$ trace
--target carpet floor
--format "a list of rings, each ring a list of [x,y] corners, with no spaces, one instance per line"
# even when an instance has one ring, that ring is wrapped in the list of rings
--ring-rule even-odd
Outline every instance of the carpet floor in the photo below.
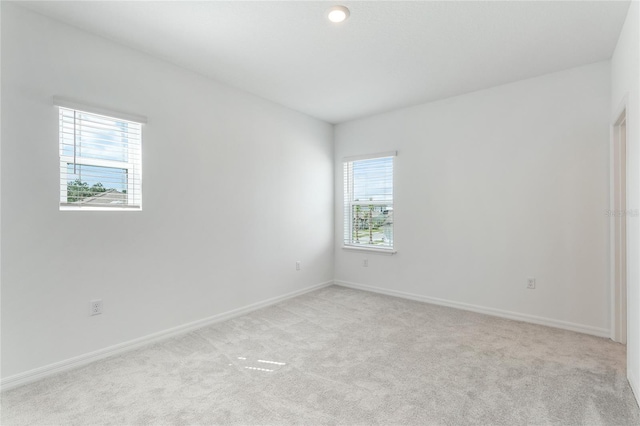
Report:
[[[211,424],[266,425],[376,425],[639,425],[640,412],[625,377],[625,347],[602,338],[339,287],[332,286],[220,323],[2,393],[2,425],[148,425],[207,425]]]

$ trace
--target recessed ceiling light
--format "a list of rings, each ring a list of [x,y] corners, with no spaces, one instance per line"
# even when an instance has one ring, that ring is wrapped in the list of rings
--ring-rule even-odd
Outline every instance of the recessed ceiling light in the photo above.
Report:
[[[329,10],[327,17],[331,22],[338,23],[342,22],[348,18],[350,13],[348,8],[344,6],[332,6]]]

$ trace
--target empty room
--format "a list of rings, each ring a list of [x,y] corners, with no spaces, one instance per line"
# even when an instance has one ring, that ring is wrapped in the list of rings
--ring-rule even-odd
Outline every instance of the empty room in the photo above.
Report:
[[[0,1],[0,127],[1,424],[17,425],[640,425],[640,1]]]

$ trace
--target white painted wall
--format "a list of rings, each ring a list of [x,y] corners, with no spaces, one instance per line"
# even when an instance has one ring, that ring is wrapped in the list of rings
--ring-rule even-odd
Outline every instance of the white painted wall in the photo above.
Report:
[[[627,111],[627,142],[628,174],[627,182],[628,210],[640,209],[640,116],[639,91],[640,67],[639,63],[640,41],[639,21],[640,17],[640,3],[634,0],[631,5],[611,62],[611,101],[610,124],[614,124],[621,111],[626,107]],[[636,397],[640,402],[640,226],[638,217],[628,216],[627,221],[628,260],[627,285],[628,320],[627,341],[627,374]]]
[[[602,335],[609,336],[608,223],[604,213],[608,206],[608,161],[610,85],[610,63],[606,61],[338,125],[335,130],[335,277],[338,281],[435,302]],[[348,156],[396,150],[395,193],[395,241],[398,252],[394,257],[342,250],[342,193],[341,158]],[[528,276],[537,278],[536,290],[525,289]],[[362,258],[369,258],[369,268],[362,267]]]
[[[159,60],[2,2],[2,331],[2,377],[9,377],[32,369],[331,280],[333,275],[333,181],[332,126],[215,82]],[[148,117],[143,144],[144,199],[142,212],[59,212],[58,207],[58,110],[51,105],[54,94]],[[88,317],[88,302],[95,297],[104,299],[104,315]],[[303,271],[295,272],[295,260],[303,261]]]

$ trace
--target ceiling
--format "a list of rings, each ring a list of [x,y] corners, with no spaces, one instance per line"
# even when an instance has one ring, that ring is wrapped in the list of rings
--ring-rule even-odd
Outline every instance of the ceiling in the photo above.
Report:
[[[398,108],[449,97],[581,65],[609,59],[613,53],[630,1],[570,2],[548,1],[471,2],[399,1],[327,1],[249,2],[243,1],[175,2],[69,2],[48,1],[20,3],[32,10],[155,56],[219,81],[331,123],[338,123]],[[343,4],[351,10],[351,17],[340,25],[326,20],[326,12],[333,4]]]

